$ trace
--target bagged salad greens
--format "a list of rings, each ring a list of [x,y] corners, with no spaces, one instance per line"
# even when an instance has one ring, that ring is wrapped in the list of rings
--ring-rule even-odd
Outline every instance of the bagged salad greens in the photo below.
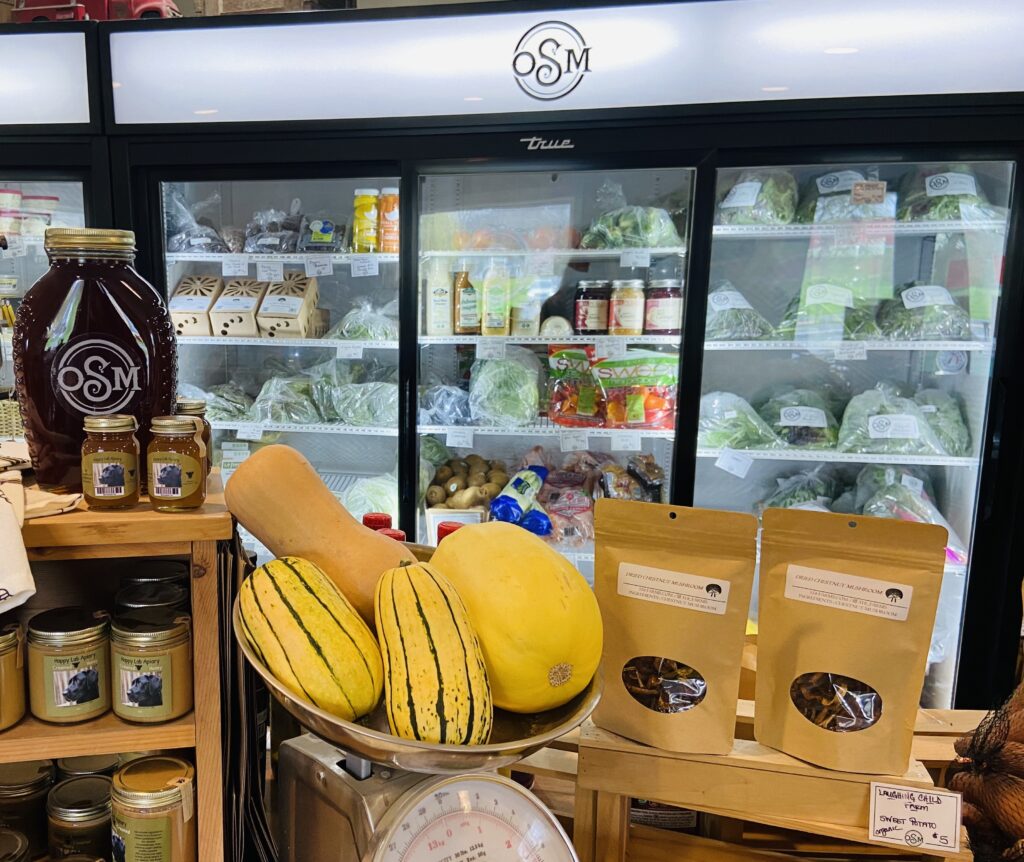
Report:
[[[951,456],[960,457],[968,455],[970,450],[970,434],[958,399],[940,388],[920,389],[913,397],[927,418],[928,423],[941,442],[947,454]]]
[[[339,387],[362,379],[363,370],[361,365],[340,359],[330,359],[308,368],[304,372],[310,379],[311,398],[324,422],[332,423],[345,421],[345,417],[338,412],[335,401],[335,393]]]
[[[449,459],[453,457],[448,447],[436,437],[431,435],[424,435],[419,438],[421,460],[425,460],[434,467],[438,467],[446,463]],[[427,482],[423,483],[424,489],[429,485],[430,477],[428,477]]]
[[[698,446],[706,448],[763,449],[781,448],[785,445],[772,429],[758,414],[745,399],[735,394],[726,392],[711,392],[701,397],[698,430]]]
[[[797,185],[793,174],[787,169],[765,169],[744,170],[736,181],[718,201],[716,224],[788,224],[793,221],[797,202]]]
[[[942,444],[931,428],[925,415],[914,400],[896,395],[887,387],[884,391],[878,388],[871,389],[854,396],[846,407],[839,432],[837,451],[844,452],[883,454],[946,454]]]
[[[907,284],[898,288],[896,298],[882,302],[879,307],[877,319],[879,327],[885,337],[902,340],[969,340],[971,336],[970,317],[955,301],[946,288],[938,285]]]
[[[597,249],[632,248],[657,248],[678,247],[682,245],[682,241],[671,218],[666,210],[653,207],[625,206],[600,215],[584,233],[579,247]]]
[[[340,417],[340,421],[344,424],[363,427],[390,427],[398,425],[399,397],[397,384],[381,382],[343,384],[333,388],[330,394],[330,401],[332,412]]]
[[[776,395],[764,403],[757,412],[778,437],[787,445],[809,448],[833,448],[837,442],[839,425],[825,398],[813,390],[805,389],[792,389]]]
[[[932,502],[901,484],[889,484],[884,487],[864,504],[863,514],[877,517],[892,518],[912,522],[934,524],[944,527],[948,533],[946,548],[946,559],[948,563],[962,565],[967,563],[967,550],[965,545]]]
[[[853,291],[839,285],[815,284],[804,288],[799,296],[794,297],[787,306],[782,320],[774,332],[777,338],[784,340],[872,340],[882,336],[875,319],[877,303],[855,296]]]
[[[878,182],[878,167],[873,166],[860,170],[844,169],[830,171],[810,178],[804,185],[801,191],[796,221],[803,223],[847,222],[896,218],[897,192],[886,190],[882,202],[862,202],[854,192],[855,183]]]
[[[360,478],[336,495],[342,504],[356,519],[361,520],[363,515],[372,512],[381,512],[390,514],[395,522],[398,517],[398,480],[394,473],[377,476]],[[421,482],[420,487],[425,489],[430,480],[428,475],[427,482]]]
[[[915,466],[877,465],[866,465],[858,474],[855,481],[855,505],[858,512],[863,510],[866,502],[888,485],[901,485],[913,493],[930,501],[935,499],[935,492],[927,469]]]
[[[967,164],[933,164],[921,166],[904,176],[900,191],[900,206],[897,217],[901,220],[926,221],[983,219],[1000,217],[998,210],[990,205],[974,171]]]
[[[714,283],[708,297],[705,336],[706,340],[756,340],[770,338],[773,334],[773,327],[760,313],[755,310],[729,280],[719,280]]]
[[[399,336],[398,320],[392,315],[386,313],[385,309],[374,308],[368,299],[359,299],[351,310],[343,317],[341,321],[329,330],[325,337],[331,339],[362,340],[372,341],[383,340],[397,340]]]
[[[207,418],[211,421],[247,421],[254,400],[236,383],[229,382],[224,384],[216,384],[206,391],[205,398],[207,405]]]
[[[604,427],[672,430],[675,426],[679,360],[677,353],[635,349],[629,349],[622,358],[604,358],[593,355],[591,370],[599,388],[604,408]]]
[[[272,377],[265,382],[249,412],[249,420],[255,422],[308,424],[316,424],[322,421],[312,398],[311,378],[304,376],[294,377]]]
[[[827,506],[839,492],[839,483],[831,474],[826,465],[819,465],[814,468],[785,477],[776,478],[777,488],[762,501],[756,505],[755,510],[758,514],[766,508],[783,508],[802,507],[808,504],[816,504],[827,510]]]
[[[514,427],[530,424],[537,421],[540,402],[540,362],[532,352],[524,348],[508,346],[504,359],[478,359],[473,362],[470,373],[469,396],[470,411],[474,422],[483,425]]]

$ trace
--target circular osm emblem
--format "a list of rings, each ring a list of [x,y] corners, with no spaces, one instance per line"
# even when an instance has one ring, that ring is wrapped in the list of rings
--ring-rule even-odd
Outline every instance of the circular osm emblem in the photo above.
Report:
[[[794,422],[800,419],[801,411],[795,407],[786,407],[781,411],[781,416],[784,421]]]
[[[913,303],[920,303],[924,301],[925,297],[925,293],[920,287],[912,287],[904,292],[903,295],[906,299]]]
[[[949,185],[949,177],[943,174],[937,174],[928,178],[927,183],[928,187],[931,191],[940,192],[946,189]]]
[[[517,84],[529,97],[546,101],[562,98],[572,92],[589,72],[590,50],[581,34],[570,25],[557,21],[547,21],[532,27],[520,39],[515,49],[512,65]]]
[[[826,175],[819,180],[819,186],[825,189],[831,189],[837,186],[840,180],[837,174],[832,173]]]
[[[105,339],[89,337],[72,341],[58,353],[51,372],[53,389],[58,398],[69,408],[84,415],[98,415],[115,413],[123,409],[140,390],[140,367],[124,348]]]
[[[891,420],[886,416],[882,415],[870,416],[868,424],[871,431],[880,434],[884,434],[888,432],[892,425]]]

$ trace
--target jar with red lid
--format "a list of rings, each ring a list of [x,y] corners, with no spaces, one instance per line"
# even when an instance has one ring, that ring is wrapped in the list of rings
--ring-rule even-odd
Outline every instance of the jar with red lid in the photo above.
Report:
[[[608,334],[614,336],[634,336],[643,334],[645,302],[644,282],[638,279],[613,280],[609,310]]]
[[[384,529],[390,529],[392,526],[392,518],[390,514],[378,512],[365,513],[362,517],[362,525],[376,531]]]
[[[464,526],[464,524],[460,522],[450,521],[443,521],[437,524],[437,541],[438,543],[452,533]]]
[[[604,335],[608,333],[609,319],[609,304],[611,293],[609,282],[598,280],[581,280],[577,285],[574,300],[574,333],[582,335]]]
[[[382,528],[377,531],[400,542],[406,542],[406,534],[402,529]]]
[[[678,335],[682,333],[683,301],[682,282],[678,279],[656,279],[649,282],[645,305],[644,333],[655,335]]]

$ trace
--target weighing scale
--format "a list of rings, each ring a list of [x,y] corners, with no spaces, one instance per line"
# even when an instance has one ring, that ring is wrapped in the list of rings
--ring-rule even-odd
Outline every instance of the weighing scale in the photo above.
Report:
[[[241,631],[237,600],[233,614],[234,634],[240,650],[284,708],[311,733],[281,744],[278,772],[282,830],[281,862],[578,862],[572,844],[553,814],[531,792],[493,770],[514,764],[581,724],[593,711],[601,695],[597,677],[579,696],[560,708],[539,714],[521,715],[496,710],[490,743],[479,746],[440,745],[391,736],[383,708],[378,708],[364,725],[347,722],[293,696],[257,658]]]

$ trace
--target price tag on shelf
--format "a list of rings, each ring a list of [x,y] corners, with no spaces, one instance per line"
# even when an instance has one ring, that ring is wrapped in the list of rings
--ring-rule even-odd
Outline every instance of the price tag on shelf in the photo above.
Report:
[[[243,254],[227,254],[222,257],[222,276],[227,277],[247,277],[249,269],[249,259],[247,255]]]
[[[549,277],[554,275],[555,269],[555,260],[554,255],[548,254],[539,254],[527,258],[525,267],[526,275],[538,277]]]
[[[262,441],[263,429],[258,423],[245,423],[237,426],[235,434],[236,440],[258,442]]]
[[[476,345],[476,359],[504,359],[506,344],[503,338],[490,338],[482,336]]]
[[[377,276],[379,273],[379,264],[378,259],[375,255],[370,254],[350,255],[351,277],[360,277]]]
[[[0,333],[0,354],[5,362],[13,362],[13,345],[11,337],[7,336],[6,334]]]
[[[256,278],[258,281],[271,282],[279,282],[283,281],[283,276],[284,266],[282,262],[272,261],[257,261],[256,266]]]
[[[609,359],[620,359],[626,357],[628,346],[626,338],[618,337],[608,337],[600,339],[598,346],[602,355]]]
[[[633,249],[623,251],[620,256],[620,268],[646,268],[650,267],[651,259],[651,253],[647,250],[642,250]]]
[[[452,428],[447,431],[446,438],[446,446],[453,448],[473,448],[474,434],[472,428]]]
[[[586,429],[567,429],[559,431],[560,449],[562,453],[580,451],[586,451],[589,447],[589,438]]]
[[[612,431],[610,435],[610,448],[614,451],[641,451],[641,439],[640,432],[636,431]]]
[[[960,852],[962,801],[960,793],[930,788],[908,787],[871,781],[870,825],[868,837],[870,841],[917,849],[938,850],[954,855]]]
[[[304,262],[305,268],[305,275],[308,277],[333,276],[333,263],[328,255],[320,255],[307,257]]]
[[[727,448],[722,450],[715,462],[715,466],[741,479],[746,477],[753,463],[753,459],[744,453]]]
[[[353,359],[357,360],[362,358],[363,354],[363,347],[360,345],[338,345],[336,355],[338,359]]]
[[[7,246],[5,250],[0,246],[0,257],[12,258],[23,257],[26,255],[26,247],[23,238],[19,236],[7,236],[6,239]]]
[[[862,342],[853,341],[844,343],[835,348],[834,353],[834,359],[837,361],[858,361],[867,359],[867,352],[866,345]]]

